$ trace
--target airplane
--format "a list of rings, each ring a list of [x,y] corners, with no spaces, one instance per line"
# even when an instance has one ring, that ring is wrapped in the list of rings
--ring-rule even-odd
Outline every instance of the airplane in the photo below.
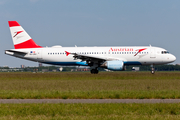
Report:
[[[12,38],[14,45],[14,49],[5,50],[5,54],[24,59],[41,63],[64,66],[89,66],[91,70],[90,72],[93,74],[98,74],[98,68],[103,68],[114,71],[121,71],[125,70],[125,66],[128,65],[150,65],[151,67],[151,73],[154,74],[155,72],[154,65],[158,65],[170,63],[175,61],[176,57],[163,48],[150,46],[120,46],[98,47],[63,47],[59,45],[54,46],[50,47],[44,47],[40,46],[34,42],[34,41],[28,34],[21,26],[17,21],[8,21]]]

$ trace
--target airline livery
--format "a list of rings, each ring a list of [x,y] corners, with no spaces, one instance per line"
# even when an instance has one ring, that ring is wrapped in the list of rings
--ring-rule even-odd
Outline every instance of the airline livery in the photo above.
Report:
[[[63,47],[56,45],[58,46],[48,47],[44,47],[37,45],[34,41],[20,25],[18,22],[14,21],[9,21],[9,25],[15,49],[5,50],[5,54],[6,54],[20,58],[29,60],[42,63],[55,65],[74,66],[72,65],[79,66],[90,66],[92,75],[93,74],[97,74],[98,72],[98,68],[100,67],[115,71],[120,71],[124,70],[125,66],[128,65],[151,65],[152,68],[151,73],[155,73],[154,66],[155,65],[157,65],[170,63],[175,61],[176,57],[163,48],[150,46],[127,46],[93,47]]]

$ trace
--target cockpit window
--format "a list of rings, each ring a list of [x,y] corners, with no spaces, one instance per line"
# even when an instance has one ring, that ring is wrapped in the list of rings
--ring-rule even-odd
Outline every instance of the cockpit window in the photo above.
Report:
[[[167,51],[163,51],[160,53],[165,54],[169,54],[169,52]]]

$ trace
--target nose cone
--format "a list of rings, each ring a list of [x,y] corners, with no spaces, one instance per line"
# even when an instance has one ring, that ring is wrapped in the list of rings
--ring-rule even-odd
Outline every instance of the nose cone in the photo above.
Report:
[[[171,62],[174,62],[176,59],[177,58],[173,55],[172,54],[170,58]]]

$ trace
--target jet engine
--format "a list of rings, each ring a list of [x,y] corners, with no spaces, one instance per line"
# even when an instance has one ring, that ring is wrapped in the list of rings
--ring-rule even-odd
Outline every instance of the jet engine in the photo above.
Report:
[[[107,69],[115,71],[120,71],[124,70],[124,62],[120,60],[116,61],[107,61],[102,64],[101,67],[107,68]]]

